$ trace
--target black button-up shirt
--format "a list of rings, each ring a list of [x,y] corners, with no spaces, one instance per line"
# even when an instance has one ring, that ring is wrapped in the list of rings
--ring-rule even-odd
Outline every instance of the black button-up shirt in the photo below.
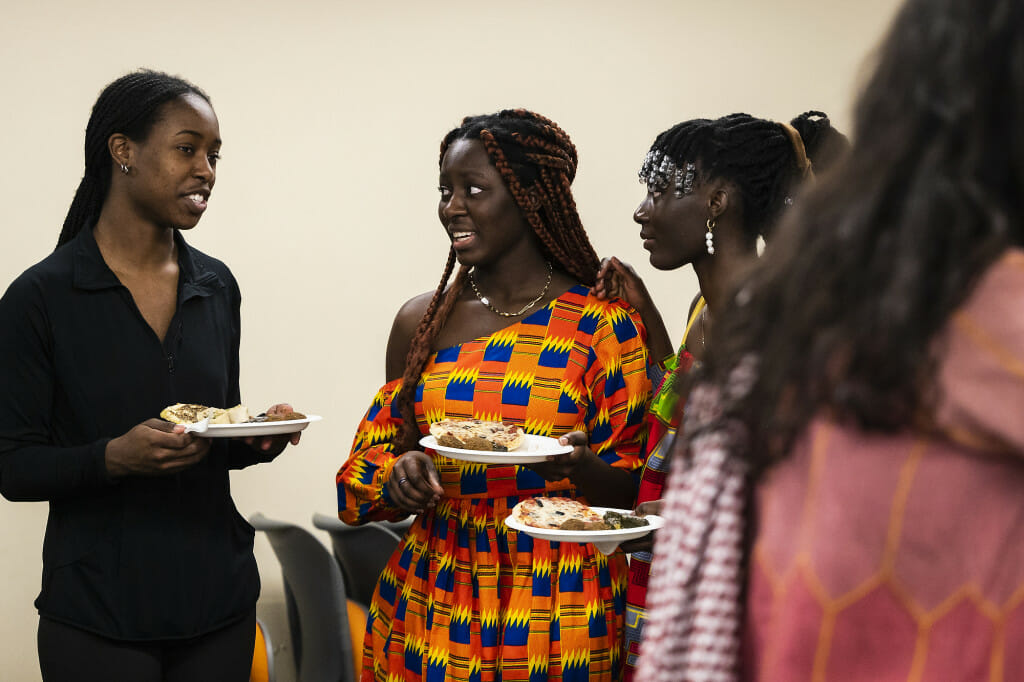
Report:
[[[43,548],[43,583],[36,605],[42,615],[113,638],[138,641],[190,637],[208,632],[243,617],[254,607],[260,586],[252,550],[253,530],[235,508],[229,491],[229,470],[268,459],[239,442],[214,440],[207,459],[176,475],[109,479],[104,460],[106,443],[178,401],[224,407],[238,404],[240,292],[230,270],[221,262],[187,246],[178,233],[179,275],[177,308],[163,343],[144,319],[129,292],[106,265],[89,228],[15,280],[0,301],[0,490],[10,500],[49,500],[50,510]]]

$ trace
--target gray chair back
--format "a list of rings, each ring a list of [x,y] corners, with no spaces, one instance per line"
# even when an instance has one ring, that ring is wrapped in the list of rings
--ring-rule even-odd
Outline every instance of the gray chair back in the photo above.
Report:
[[[312,519],[314,526],[329,532],[333,552],[349,589],[349,597],[368,608],[381,573],[390,558],[401,542],[405,532],[411,523],[412,518],[396,523],[373,522],[355,526],[345,524],[337,518],[316,512]]]
[[[269,519],[259,512],[248,519],[253,527],[265,533],[282,569],[293,650],[299,682],[350,682],[355,680],[355,661],[349,629],[347,595],[344,579],[335,559],[320,540],[302,527],[286,522]]]

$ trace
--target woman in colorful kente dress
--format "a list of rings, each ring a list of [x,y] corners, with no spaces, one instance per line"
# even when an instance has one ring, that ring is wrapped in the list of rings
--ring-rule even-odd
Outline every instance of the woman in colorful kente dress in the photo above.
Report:
[[[570,189],[578,158],[572,142],[555,123],[523,110],[467,118],[445,137],[441,147],[439,216],[452,246],[438,289],[408,301],[397,314],[387,348],[386,380],[358,428],[350,457],[337,475],[341,519],[353,524],[418,515],[383,573],[371,605],[363,654],[363,680],[620,680],[627,563],[622,551],[606,557],[591,544],[547,542],[506,528],[503,521],[520,500],[541,495],[603,500],[609,506],[630,507],[635,497],[642,460],[643,423],[650,392],[644,330],[638,315],[621,300],[600,300],[591,292],[600,264],[580,221]],[[572,452],[532,465],[478,464],[454,460],[418,445],[431,423],[444,418],[474,418],[513,421],[532,434],[557,437],[574,446]],[[457,259],[461,266],[449,283]]]
[[[706,352],[713,314],[723,304],[728,286],[756,261],[758,238],[766,238],[800,182],[809,175],[811,160],[818,170],[845,156],[849,144],[823,113],[813,111],[802,114],[786,124],[741,114],[681,122],[657,136],[638,174],[648,193],[634,213],[651,265],[660,270],[676,270],[691,264],[701,289],[693,303],[681,346],[674,354],[663,320],[635,269],[615,258],[604,260],[595,291],[602,298],[622,297],[637,309],[648,332],[651,357],[662,361],[651,364],[651,379],[657,390],[649,412],[648,452],[638,495],[637,513],[659,513],[669,463],[667,456],[681,416],[679,390],[683,376]],[[653,534],[622,545],[623,550],[632,552],[626,610],[625,679],[633,680],[646,613],[645,604],[653,541]]]

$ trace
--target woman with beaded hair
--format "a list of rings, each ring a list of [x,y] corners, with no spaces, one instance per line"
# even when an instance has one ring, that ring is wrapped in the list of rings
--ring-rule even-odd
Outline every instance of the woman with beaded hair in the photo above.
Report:
[[[757,238],[769,238],[771,229],[813,167],[819,173],[844,155],[849,143],[822,112],[810,111],[785,124],[741,114],[681,122],[657,136],[638,174],[648,193],[633,215],[652,265],[661,271],[693,266],[701,290],[694,300],[679,350],[673,354],[664,321],[635,270],[615,257],[603,262],[596,291],[600,297],[622,297],[639,311],[650,336],[652,382],[657,389],[649,414],[648,452],[637,499],[640,513],[658,513],[668,467],[667,455],[681,415],[676,383],[707,350],[713,317],[723,304],[727,290],[757,258]],[[654,534],[622,546],[632,553],[627,598],[626,679],[632,679],[639,654],[641,636],[646,617],[645,600]]]
[[[437,290],[412,299],[397,313],[387,349],[387,383],[378,393],[357,432],[351,454],[337,477],[341,518],[351,524],[418,514],[403,542],[383,572],[371,606],[363,655],[363,680],[529,680],[617,680],[620,676],[626,560],[621,551],[607,557],[590,544],[552,543],[507,529],[502,521],[522,498],[548,496],[599,498],[619,507],[631,505],[641,462],[642,422],[649,395],[643,327],[635,312],[620,301],[600,301],[592,291],[600,264],[579,219],[570,187],[576,171],[578,153],[566,134],[554,122],[524,110],[468,117],[441,144],[439,217],[452,247]],[[574,446],[572,453],[529,465],[477,464],[452,460],[418,445],[431,422],[445,418],[479,418],[512,421],[534,434],[555,436]],[[450,283],[456,260],[461,265]]]
[[[854,110],[854,146],[846,162],[802,197],[741,286],[715,318],[715,341],[687,401],[683,432],[665,496],[666,526],[659,531],[638,677],[646,682],[763,680],[898,681],[1020,680],[1024,671],[1024,266],[1024,33],[1024,4],[1016,0],[909,0],[897,13]]]
[[[13,281],[0,303],[0,493],[14,501],[48,501],[49,514],[43,549],[43,586],[35,603],[39,612],[38,647],[42,678],[47,682],[197,682],[245,681],[251,669],[259,579],[253,551],[253,530],[239,515],[230,496],[229,471],[274,459],[297,434],[244,441],[211,441],[156,417],[164,407],[179,402],[226,406],[239,404],[240,292],[226,264],[189,246],[182,233],[196,226],[205,212],[216,179],[221,140],[218,119],[206,94],[191,83],[164,73],[140,69],[117,79],[100,92],[85,133],[85,172],[66,217],[56,250]]]

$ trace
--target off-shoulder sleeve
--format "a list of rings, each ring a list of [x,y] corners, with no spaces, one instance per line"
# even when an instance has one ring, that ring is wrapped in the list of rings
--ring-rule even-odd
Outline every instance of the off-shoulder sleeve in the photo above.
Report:
[[[380,520],[399,520],[408,516],[408,512],[402,510],[393,504],[385,486],[395,461],[399,455],[391,442],[400,429],[403,421],[397,407],[393,403],[401,387],[401,379],[397,379],[384,386],[378,391],[357,430],[349,457],[336,476],[339,516],[344,522],[354,525]]]
[[[645,415],[650,400],[651,384],[647,374],[648,356],[645,330],[638,314],[620,302],[613,302],[601,304],[598,322],[592,338],[588,367],[584,378],[591,398],[586,417],[591,449],[612,466],[637,471],[643,464],[644,441],[646,436]]]

